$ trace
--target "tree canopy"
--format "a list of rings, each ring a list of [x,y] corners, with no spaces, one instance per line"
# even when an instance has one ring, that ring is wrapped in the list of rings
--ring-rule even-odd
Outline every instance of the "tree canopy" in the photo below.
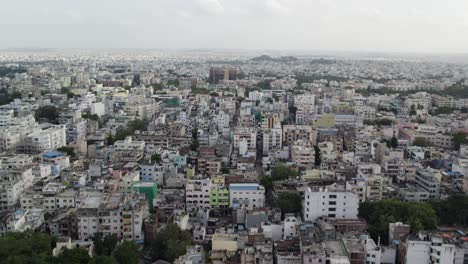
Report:
[[[457,150],[459,150],[461,145],[464,144],[468,143],[467,136],[468,135],[462,132],[458,132],[453,135],[454,148]]]
[[[144,121],[139,119],[134,119],[136,120],[129,121],[127,124],[127,128],[119,128],[116,132],[116,133],[115,137],[112,137],[108,138],[109,144],[113,144],[114,142],[118,140],[122,140],[129,136],[133,135],[137,130],[144,130],[145,128],[145,123]]]
[[[75,157],[76,153],[75,154],[75,149],[73,147],[63,146],[65,147],[61,147],[57,149],[58,151],[66,153],[67,155],[71,157]]]
[[[167,225],[156,234],[156,240],[152,243],[151,248],[151,254],[154,261],[161,259],[169,262],[173,262],[177,258],[182,255],[186,253],[186,247],[192,244],[192,237],[190,233],[186,231],[181,230],[177,224],[172,223]]]
[[[45,121],[55,124],[59,123],[58,122],[59,114],[59,110],[55,106],[47,105],[48,106],[43,106],[38,108],[35,113],[35,116],[36,120],[47,120]]]
[[[393,148],[397,148],[399,144],[397,137],[394,135],[393,135],[390,141],[390,146]]]
[[[271,177],[273,181],[284,180],[291,178],[294,178],[299,175],[299,173],[297,169],[284,165],[281,164],[274,167],[271,172]]]
[[[134,241],[125,241],[116,247],[118,240],[116,236],[107,236],[104,238],[98,233],[93,240],[95,244],[95,257],[91,258],[88,253],[88,250],[82,247],[78,247],[70,249],[65,249],[56,257],[52,256],[52,250],[55,246],[55,239],[48,234],[37,232],[28,231],[20,233],[8,233],[0,238],[0,264],[21,264],[25,263],[38,264],[98,264],[135,264],[139,263],[140,256],[138,247]]]
[[[449,196],[447,200],[437,200],[431,201],[432,207],[436,213],[440,224],[445,225],[461,225],[465,226],[468,225],[468,196],[464,194],[457,194]]]
[[[315,153],[314,156],[314,160],[315,158],[314,163],[317,168],[318,167],[320,166],[322,161],[321,156],[321,151],[319,147],[315,145],[314,148]]]
[[[136,241],[124,241],[119,245],[117,247],[112,254],[112,255],[116,260],[119,264],[139,264],[140,254],[138,247],[138,245],[134,242]]]
[[[87,264],[91,259],[88,253],[88,250],[84,248],[78,247],[77,248],[69,249],[65,249],[59,254],[57,262],[60,264]]]
[[[52,258],[53,258],[51,254],[54,241],[49,235],[36,232],[25,232],[21,233],[10,233],[0,238],[0,264],[19,263],[49,263]]]
[[[365,219],[369,225],[368,230],[372,238],[376,241],[380,235],[381,240],[385,242],[388,241],[388,233],[389,223],[400,222],[410,224],[412,233],[422,230],[434,229],[437,225],[437,218],[435,212],[429,203],[425,203],[405,202],[397,200],[382,200],[377,202],[366,202],[361,204],[359,208],[359,216]]]
[[[116,235],[110,235],[103,237],[104,236],[100,233],[96,233],[93,238],[94,245],[95,249],[94,250],[96,255],[101,256],[101,255],[110,256],[112,252],[115,248],[119,240]]]
[[[412,144],[412,145],[422,147],[427,147],[431,146],[431,144],[427,139],[420,137],[416,137]]]
[[[280,208],[283,215],[287,213],[293,213],[297,214],[301,212],[302,206],[302,200],[301,196],[297,193],[289,192],[285,192],[280,194],[275,202],[276,207]]]

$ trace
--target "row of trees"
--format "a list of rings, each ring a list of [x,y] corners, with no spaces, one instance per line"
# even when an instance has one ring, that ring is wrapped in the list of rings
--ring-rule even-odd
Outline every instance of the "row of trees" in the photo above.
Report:
[[[107,139],[107,143],[108,145],[112,145],[115,141],[119,140],[123,140],[128,136],[129,136],[133,135],[135,131],[140,130],[144,130],[145,128],[145,123],[144,121],[139,119],[134,119],[136,120],[129,121],[126,128],[120,128],[116,131],[116,135],[115,136],[109,135]]]
[[[59,264],[139,264],[140,253],[135,242],[131,241],[125,241],[119,244],[117,238],[112,236],[103,240],[99,233],[94,239],[96,248],[94,258],[90,257],[87,249],[80,247],[72,249],[65,249],[56,258],[52,254],[52,250],[55,246],[56,242],[55,238],[43,233],[33,232],[28,231],[21,233],[9,233],[0,239],[0,264],[30,263],[39,264],[47,264],[45,263]]]
[[[433,208],[437,216],[439,224],[444,225],[457,225],[468,226],[468,196],[463,194],[456,194],[449,196],[447,200],[437,200],[431,201],[432,208]]]
[[[367,220],[369,233],[374,240],[376,240],[380,237],[381,241],[385,243],[388,241],[388,233],[389,223],[402,222],[410,224],[412,232],[417,232],[421,230],[431,230],[436,228],[437,224],[437,216],[430,204],[426,203],[405,202],[398,200],[383,200],[376,202],[368,202],[362,203],[359,207],[359,216]]]
[[[0,105],[8,104],[14,101],[14,99],[21,98],[21,93],[14,91],[16,92],[10,93],[6,90],[8,89],[0,89]]]
[[[47,105],[38,108],[35,113],[35,119],[39,121],[45,121],[54,124],[58,124],[59,120],[58,120],[60,115],[59,110],[57,107],[51,105]]]
[[[7,67],[3,66],[1,67],[0,68],[0,77],[8,77],[12,78],[14,77],[16,73],[24,73],[28,71],[25,68],[21,67]]]
[[[56,258],[51,254],[56,245],[56,239],[48,234],[36,232],[28,231],[21,233],[9,233],[0,238],[0,264],[32,263],[37,264],[44,264],[48,263],[57,264],[139,264],[142,256],[137,244],[133,241],[125,241],[121,242],[117,236],[113,235],[104,236],[100,233],[96,233],[93,238],[94,248],[94,252],[93,257],[89,257],[88,250],[83,247],[79,247],[71,249],[64,249]],[[154,261],[159,259],[172,262],[180,256],[186,253],[187,246],[192,245],[192,236],[190,232],[181,230],[177,224],[172,223],[165,226],[158,232],[155,240],[147,248],[147,253]]]
[[[372,238],[377,239],[380,237],[381,241],[385,243],[388,241],[388,231],[389,223],[398,222],[403,222],[411,225],[411,232],[417,232],[421,230],[434,230],[438,225],[460,226],[464,226],[468,225],[468,196],[464,194],[455,194],[450,196],[445,200],[434,200],[429,203],[419,203],[405,202],[397,200],[384,200],[376,202],[370,202],[362,203],[359,208],[359,216],[365,219],[368,223],[368,230]]]

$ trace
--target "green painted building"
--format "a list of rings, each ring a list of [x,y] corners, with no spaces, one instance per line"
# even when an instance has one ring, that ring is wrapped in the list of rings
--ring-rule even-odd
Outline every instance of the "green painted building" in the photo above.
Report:
[[[149,206],[150,209],[154,208],[154,203],[153,205],[154,198],[156,198],[158,191],[157,185],[156,182],[150,182],[138,181],[140,182],[135,182],[131,187],[132,190],[138,190],[139,193],[145,194],[148,202]]]
[[[228,208],[229,206],[229,189],[226,187],[215,187],[211,189],[210,194],[210,207],[213,208]]]

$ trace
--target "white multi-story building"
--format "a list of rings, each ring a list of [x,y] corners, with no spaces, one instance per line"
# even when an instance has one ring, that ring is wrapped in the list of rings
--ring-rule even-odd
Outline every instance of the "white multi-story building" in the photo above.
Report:
[[[415,111],[416,110],[421,110],[428,111],[430,106],[431,106],[432,100],[431,96],[428,93],[424,92],[420,92],[413,94],[406,97],[405,102],[405,106],[409,109],[414,106]]]
[[[129,136],[124,140],[120,140],[115,142],[114,145],[114,149],[117,151],[144,151],[145,143],[144,141],[137,141],[133,140],[131,136]]]
[[[309,143],[302,140],[297,140],[294,144],[290,146],[291,160],[297,167],[304,168],[311,168],[315,166],[315,150],[313,146]]]
[[[299,235],[299,226],[301,223],[300,218],[293,215],[286,215],[284,220],[283,223],[283,239],[285,240],[295,238]]]
[[[252,183],[242,183],[238,184],[229,184],[230,202],[230,207],[235,209],[238,208],[243,208],[251,210],[252,209],[262,207],[264,206],[265,198],[265,190],[263,186],[258,184]]]
[[[315,95],[313,94],[303,94],[299,95],[295,95],[294,98],[294,105],[297,109],[298,111],[302,111],[310,113],[314,112],[315,100]]]
[[[14,111],[11,109],[0,109],[0,127],[7,127],[11,125],[12,121],[14,118]]]
[[[98,102],[96,103],[92,103],[90,106],[90,110],[91,114],[95,114],[99,116],[100,117],[104,115],[105,115],[106,111],[105,110],[105,106],[102,102]]]
[[[76,211],[78,238],[86,241],[92,239],[95,233],[101,233],[105,236],[113,234],[120,238],[130,240],[135,240],[139,241],[144,239],[143,230],[143,221],[149,214],[147,202],[143,195],[136,195],[119,193],[109,194],[98,193],[90,195],[82,201],[80,206]]]
[[[376,114],[376,110],[374,107],[366,106],[360,106],[355,108],[355,113],[359,116],[364,120],[375,120]]]
[[[9,210],[14,209],[17,203],[19,197],[22,192],[33,184],[34,177],[32,173],[32,169],[31,166],[24,166],[26,167],[12,169],[0,170],[0,210]]]
[[[429,198],[431,199],[438,198],[440,194],[440,183],[436,176],[435,177],[435,172],[431,169],[429,168],[425,169],[419,168],[416,172],[415,182],[418,187],[428,192],[429,194]]]
[[[0,152],[6,151],[10,151],[15,150],[16,146],[21,142],[21,134],[17,133],[16,131],[13,131],[6,129],[4,130],[0,130]]]
[[[348,191],[334,190],[330,190],[326,188],[320,188],[317,190],[313,190],[310,188],[306,188],[305,193],[305,197],[303,207],[303,213],[305,221],[313,221],[321,216],[326,216],[330,218],[343,219],[356,219],[358,214],[359,200],[358,195]]]
[[[62,125],[46,125],[39,129],[35,129],[32,133],[26,136],[24,140],[25,145],[26,145],[37,151],[53,150],[61,147],[66,146],[66,126]]]
[[[164,183],[164,168],[161,166],[157,164],[144,164],[140,165],[140,176],[142,181],[152,181],[157,182],[158,186],[162,186]]]
[[[24,154],[17,154],[13,155],[5,156],[0,156],[0,168],[3,169],[19,168],[27,166],[32,165],[33,161],[33,156],[28,155]]]
[[[263,154],[265,155],[269,153],[273,149],[281,149],[282,147],[282,129],[280,128],[272,128],[274,129],[270,129],[262,131],[263,139]]]
[[[241,142],[245,142],[247,144],[247,148],[256,148],[257,130],[254,128],[243,128],[239,127],[235,130],[233,142],[234,148],[235,149],[239,149],[239,144],[240,146]]]
[[[463,258],[456,262],[457,257],[457,253],[460,254],[460,253],[456,245],[452,243],[444,241],[444,238],[438,236],[434,236],[426,235],[419,234],[419,237],[415,239],[407,239],[404,243],[404,256],[403,254],[404,263],[409,264],[432,264],[459,263],[463,263]],[[463,254],[463,250],[461,250],[462,255]]]
[[[189,180],[185,186],[186,196],[186,207],[188,211],[192,211],[196,209],[210,209],[210,193],[212,185],[211,180],[208,178],[200,180]]]

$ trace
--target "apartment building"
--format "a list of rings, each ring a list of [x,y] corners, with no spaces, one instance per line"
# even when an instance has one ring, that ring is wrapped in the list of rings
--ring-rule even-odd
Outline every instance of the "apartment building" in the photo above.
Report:
[[[187,211],[193,211],[197,209],[201,210],[210,208],[210,192],[212,187],[212,183],[210,179],[206,178],[207,179],[195,180],[191,180],[187,181],[185,188],[186,196],[185,195],[186,201],[186,207]]]
[[[265,190],[263,186],[255,183],[241,183],[237,184],[229,184],[229,191],[230,207],[235,209],[240,208],[244,208],[250,210],[257,208],[263,207],[265,202]]]
[[[16,206],[21,193],[33,184],[34,177],[32,173],[32,166],[26,166],[25,167],[17,168],[10,169],[0,170],[0,211],[10,210],[15,209]]]
[[[336,219],[356,219],[358,214],[359,200],[358,195],[348,191],[324,188],[313,188],[309,187],[305,190],[303,208],[304,221],[313,221],[321,216],[325,216]]]
[[[120,193],[108,194],[99,193],[90,195],[84,199],[76,212],[78,235],[78,239],[87,241],[91,239],[95,233],[102,233],[104,236],[113,234],[120,238],[124,239],[142,241],[144,238],[142,227],[143,227],[143,220],[149,215],[148,204],[144,194],[141,195]]]

